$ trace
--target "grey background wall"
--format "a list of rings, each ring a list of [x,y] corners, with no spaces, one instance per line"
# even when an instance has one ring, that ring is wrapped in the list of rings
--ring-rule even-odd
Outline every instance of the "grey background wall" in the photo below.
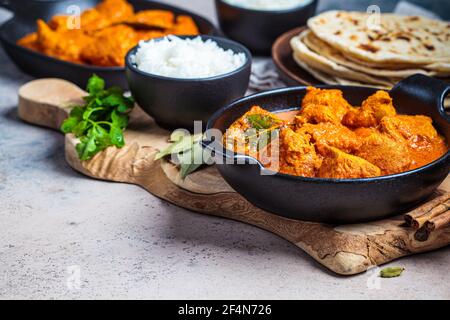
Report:
[[[367,7],[371,5],[378,5],[383,12],[387,12],[392,11],[400,0],[320,0],[318,10],[323,11],[333,9],[358,10],[366,10]],[[408,0],[408,2],[421,6],[436,13],[441,17],[446,20],[450,20],[450,0]]]

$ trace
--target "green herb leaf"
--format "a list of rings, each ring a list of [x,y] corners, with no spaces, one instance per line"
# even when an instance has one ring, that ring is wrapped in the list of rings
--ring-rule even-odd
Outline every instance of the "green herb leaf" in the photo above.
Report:
[[[129,121],[128,112],[134,107],[134,100],[130,97],[125,96],[122,89],[114,87],[105,90],[105,81],[94,74],[89,80],[87,86],[88,96],[83,99],[87,103],[83,106],[77,106],[73,108],[68,119],[63,122],[61,129],[64,133],[72,133],[81,140],[76,147],[80,160],[84,161],[90,159],[97,154],[110,146],[123,147],[125,143],[123,131],[128,125]]]
[[[66,134],[72,132],[74,128],[78,125],[79,121],[79,119],[75,117],[69,117],[62,123],[61,127],[61,131]]]
[[[181,164],[181,172],[180,170],[181,177],[183,180],[187,178],[186,177],[199,169],[203,164]]]
[[[203,159],[203,150],[199,143],[196,143],[191,149],[178,156],[178,159],[180,163],[180,171],[182,179],[184,179],[190,174],[194,172],[204,164]]]
[[[113,94],[108,96],[102,100],[102,104],[108,107],[117,107],[117,109],[120,113],[124,113],[128,111],[132,107],[130,106],[129,106],[125,99],[122,95]]]
[[[180,163],[180,173],[183,180],[190,174],[194,172],[198,169],[205,164],[209,163],[210,158],[210,154],[206,153],[203,149],[199,142],[196,142],[191,149],[178,156],[178,159]]]
[[[171,135],[169,140],[171,141],[169,142],[177,142],[179,141],[186,136],[189,135],[189,134],[187,130],[179,129],[180,130],[175,130]]]
[[[107,130],[102,127],[98,125],[94,127],[94,130],[96,143],[99,151],[106,149],[109,146],[114,144],[111,139],[110,134]]]
[[[173,132],[170,138],[171,143],[168,147],[157,154],[154,160],[158,160],[169,155],[174,155],[177,161],[176,162],[180,167],[180,173],[183,180],[190,174],[194,172],[205,164],[210,163],[211,154],[205,153],[200,143],[201,139],[203,138],[203,134],[189,135],[185,130],[178,130]]]
[[[115,126],[121,129],[127,128],[129,120],[128,116],[119,113],[115,111],[114,110],[111,114],[111,118],[113,126]]]
[[[70,117],[75,118],[77,118],[79,120],[83,119],[84,110],[83,107],[77,106],[73,108],[70,113]]]
[[[125,142],[122,130],[118,127],[114,126],[112,126],[110,130],[110,135],[111,143],[116,146],[120,148],[122,148],[125,144]]]
[[[382,269],[380,272],[380,277],[385,278],[391,278],[398,277],[402,274],[405,269],[401,267],[387,267],[389,268]]]
[[[73,127],[71,132],[77,137],[82,137],[87,129],[88,129],[89,125],[89,123],[88,122],[83,120],[84,121],[80,121],[74,128]]]
[[[101,91],[104,90],[105,86],[105,81],[101,78],[94,74],[88,81],[87,87],[87,91],[88,91],[90,95],[95,95]]]
[[[80,160],[84,161],[89,159],[93,157],[96,153],[97,147],[95,139],[95,134],[91,133],[89,135],[80,139],[81,142],[76,146],[76,149],[80,158]]]
[[[114,86],[112,87],[111,87],[106,90],[108,95],[118,95],[122,96],[123,95],[123,91],[120,87]]]
[[[189,135],[184,136],[176,142],[171,144],[165,149],[161,151],[156,155],[155,160],[158,160],[172,154],[176,154],[184,152],[191,149],[193,147],[194,143],[199,142],[202,138],[203,134],[198,134],[193,136]]]
[[[172,153],[180,153],[185,151],[191,148],[200,142],[203,136],[203,134],[197,134],[195,135],[189,135],[182,138],[179,142],[175,144],[173,150],[172,148]]]
[[[280,126],[283,122],[269,115],[255,114],[253,114],[246,117],[248,121],[252,128],[259,130],[270,129],[274,127]]]

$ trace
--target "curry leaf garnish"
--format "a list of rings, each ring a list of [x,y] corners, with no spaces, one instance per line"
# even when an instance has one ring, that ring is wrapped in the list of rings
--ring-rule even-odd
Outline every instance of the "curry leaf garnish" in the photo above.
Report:
[[[251,114],[246,117],[251,127],[257,130],[261,130],[268,129],[282,125],[282,121],[273,117],[269,115],[257,114]]]
[[[406,268],[398,267],[387,267],[389,268],[382,269],[380,272],[380,277],[385,278],[391,278],[398,277],[402,274],[405,269]]]
[[[170,142],[178,142],[183,138],[189,134],[186,130],[180,129],[178,129],[173,132],[170,137]]]
[[[247,115],[247,120],[252,128],[246,130],[244,134],[246,141],[253,150],[259,151],[263,149],[268,145],[278,136],[279,128],[283,125],[282,121],[269,115],[257,114]]]
[[[181,176],[183,180],[190,174],[194,172],[198,169],[204,164],[203,159],[203,149],[199,143],[195,143],[190,150],[188,150],[178,155],[178,160],[180,164]]]
[[[155,160],[158,160],[165,157],[169,155],[182,153],[191,149],[195,143],[198,143],[202,138],[202,134],[193,135],[189,135],[177,136],[173,134],[171,137],[171,144],[166,148],[162,150],[156,155]]]
[[[169,139],[171,143],[168,147],[161,151],[156,155],[155,160],[158,160],[168,156],[172,156],[172,158],[180,167],[180,173],[183,180],[190,174],[194,172],[205,164],[209,163],[210,155],[204,151],[200,143],[204,135],[202,134],[191,135],[181,131],[175,131]]]
[[[94,75],[88,80],[87,89],[89,96],[84,97],[85,105],[79,106],[75,106],[70,113],[69,117],[65,120],[61,126],[61,131],[66,134],[73,133],[80,141],[75,148],[81,161],[85,161],[90,159],[100,152],[111,146],[115,146],[121,148],[125,145],[124,132],[128,125],[129,119],[128,115],[134,105],[134,101],[132,97],[125,96],[123,90],[117,87],[112,87],[105,90],[105,81],[99,77]]]

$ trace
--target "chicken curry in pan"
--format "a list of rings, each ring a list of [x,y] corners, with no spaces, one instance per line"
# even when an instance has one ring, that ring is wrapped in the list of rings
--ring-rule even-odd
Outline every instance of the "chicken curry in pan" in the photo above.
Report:
[[[433,126],[431,118],[422,115],[412,116],[398,114],[388,93],[384,91],[379,91],[369,97],[357,108],[350,105],[344,98],[341,90],[328,90],[309,87],[303,100],[301,110],[284,113],[271,113],[258,106],[253,107],[230,127],[224,137],[224,146],[230,150],[255,157],[270,169],[272,159],[278,159],[277,172],[298,176],[323,178],[346,179],[368,178],[405,172],[429,164],[444,155],[448,150],[446,142]]]
[[[94,8],[89,9],[83,12],[80,17],[62,15],[54,17],[47,23],[42,20],[37,20],[37,32],[27,35],[18,41],[19,45],[65,61],[106,67],[119,66],[124,66],[126,53],[141,40],[147,40],[171,34],[176,35],[198,35],[199,31],[197,25],[191,17],[182,15],[176,16],[173,12],[162,10],[148,10],[135,13],[133,7],[125,0],[104,0]]]

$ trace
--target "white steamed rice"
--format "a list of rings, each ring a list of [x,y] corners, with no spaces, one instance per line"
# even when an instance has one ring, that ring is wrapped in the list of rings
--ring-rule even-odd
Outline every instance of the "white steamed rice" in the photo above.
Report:
[[[305,5],[311,2],[313,0],[223,0],[227,3],[244,8],[258,10],[286,10],[294,8],[298,6]]]
[[[132,61],[139,70],[155,75],[182,79],[205,78],[222,75],[233,71],[239,68],[245,64],[247,60],[245,53],[235,53],[231,50],[223,50],[215,41],[209,40],[203,41],[200,36],[192,39],[184,39],[174,36],[169,36],[159,41],[151,40],[147,42],[141,41],[135,56],[131,57]]]

